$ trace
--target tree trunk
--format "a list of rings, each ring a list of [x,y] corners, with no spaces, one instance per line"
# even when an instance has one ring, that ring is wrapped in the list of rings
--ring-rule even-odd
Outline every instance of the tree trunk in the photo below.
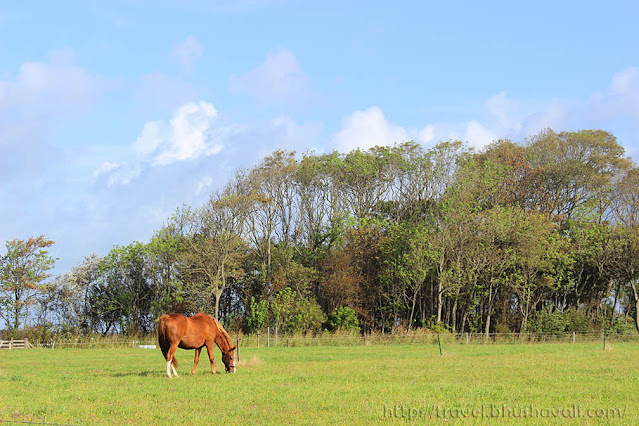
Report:
[[[639,330],[639,294],[637,290],[636,282],[635,281],[631,281],[631,288],[632,288],[635,301],[635,325],[637,329],[638,332]]]
[[[413,320],[416,303],[418,292],[419,291],[415,291],[412,301],[412,305],[411,310],[409,324],[409,330],[413,328]]]
[[[442,288],[441,281],[442,280],[438,279],[438,284],[437,305],[437,324],[441,323],[442,309]]]
[[[491,318],[492,309],[493,305],[493,287],[492,282],[489,289],[489,294],[487,311],[485,327],[485,333],[486,337],[489,337]]]
[[[452,309],[452,326],[453,332],[456,332],[456,319],[458,303],[457,297],[456,296]]]
[[[520,333],[525,333],[527,330],[528,314],[522,314],[522,320],[520,329]]]
[[[219,290],[214,293],[215,298],[215,319],[219,321],[219,303],[221,296],[222,292],[223,291]]]

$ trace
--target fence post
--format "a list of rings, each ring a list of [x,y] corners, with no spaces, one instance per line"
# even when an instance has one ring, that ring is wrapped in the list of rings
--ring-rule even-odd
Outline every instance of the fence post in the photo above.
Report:
[[[603,343],[603,348],[605,351],[606,347],[606,331],[604,328]]]
[[[577,332],[573,331],[573,344],[575,344],[576,340],[576,333]]]
[[[466,333],[466,343],[468,346],[469,342],[469,335],[467,331]]]
[[[275,327],[275,347],[277,347],[277,343],[278,329],[277,324]]]
[[[259,349],[259,340],[260,332],[261,331],[257,330],[257,346]]]
[[[237,337],[236,352],[237,362],[241,361],[240,360],[240,339],[241,338]]]
[[[437,334],[439,348],[440,354],[441,357],[442,353],[441,345],[439,331]]]
[[[270,347],[270,327],[267,327],[267,347]]]

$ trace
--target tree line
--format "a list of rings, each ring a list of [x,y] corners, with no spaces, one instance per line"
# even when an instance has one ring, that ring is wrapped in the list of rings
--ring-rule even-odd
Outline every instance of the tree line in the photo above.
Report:
[[[307,332],[344,327],[386,332],[398,327],[421,327],[458,332],[586,331],[594,328],[639,329],[637,283],[639,279],[639,171],[612,134],[599,130],[558,132],[548,129],[523,141],[498,140],[479,152],[458,141],[445,141],[429,149],[412,142],[345,153],[301,154],[282,150],[272,153],[251,169],[239,171],[201,207],[181,206],[154,235],[151,241],[113,248],[105,257],[89,256],[67,273],[45,283],[49,240],[40,236],[40,259],[46,260],[39,279],[16,279],[20,271],[13,267],[20,245],[38,246],[37,239],[9,242],[2,260],[1,313],[10,328],[17,329],[30,313],[32,324],[72,332],[151,332],[158,317],[168,311],[189,314],[204,311],[219,317],[228,327],[250,333],[275,324],[286,332]],[[18,295],[17,288],[31,289]]]

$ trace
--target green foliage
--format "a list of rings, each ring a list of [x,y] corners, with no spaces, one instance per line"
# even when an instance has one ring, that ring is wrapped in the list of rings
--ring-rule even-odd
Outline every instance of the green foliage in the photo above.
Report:
[[[251,297],[248,316],[246,318],[245,334],[252,334],[262,330],[265,328],[267,319],[268,311],[268,307],[266,301],[264,300],[257,302],[254,297]]]
[[[566,323],[565,330],[569,332],[586,332],[593,331],[593,325],[591,320],[583,309],[579,310],[575,308],[564,311],[563,313]]]
[[[639,277],[639,169],[628,160],[614,136],[604,131],[555,132],[548,129],[521,143],[499,140],[476,152],[458,141],[442,142],[429,149],[411,140],[388,147],[321,154],[276,151],[250,170],[240,171],[201,208],[182,207],[148,244],[135,243],[113,249],[104,259],[82,265],[44,288],[26,274],[21,288],[28,291],[15,296],[6,272],[11,256],[3,256],[3,280],[0,284],[0,315],[15,328],[28,309],[41,325],[56,318],[58,329],[108,333],[153,329],[158,317],[169,310],[189,314],[202,310],[230,318],[250,331],[276,323],[286,332],[318,330],[330,312],[330,321],[341,322],[334,310],[345,305],[355,309],[364,327],[389,331],[400,325],[410,328],[420,325],[459,332],[532,331],[552,332],[625,329],[613,310],[638,315],[636,282]],[[592,321],[601,311],[608,320]]]
[[[602,319],[601,321],[605,324],[604,328],[609,335],[615,334],[616,335],[636,335],[636,330],[634,322],[626,316],[616,316],[611,325],[609,320]]]
[[[286,333],[307,332],[319,331],[322,325],[326,320],[326,316],[319,305],[315,300],[308,298],[304,298],[290,288],[286,288],[280,291],[270,303],[271,323],[278,325],[279,329]]]
[[[529,331],[541,333],[562,333],[567,331],[567,323],[565,313],[558,311],[554,311],[550,308],[546,308],[538,312],[537,312],[530,322]]]
[[[48,287],[46,281],[51,275],[47,272],[54,267],[56,259],[50,256],[46,249],[55,243],[42,235],[38,237],[31,237],[26,240],[15,239],[6,243],[6,253],[0,257],[0,318],[4,319],[10,329],[17,330],[20,325],[26,325],[24,321],[29,307],[36,303],[37,299]]]
[[[359,321],[355,312],[352,308],[348,307],[340,307],[335,310],[329,315],[326,323],[326,327],[329,331],[344,330],[359,330]]]

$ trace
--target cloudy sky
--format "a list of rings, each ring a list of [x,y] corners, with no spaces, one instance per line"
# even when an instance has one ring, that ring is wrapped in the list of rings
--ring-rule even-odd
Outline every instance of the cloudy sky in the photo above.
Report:
[[[266,0],[148,1],[1,2],[0,8],[0,241],[45,234],[57,242],[51,252],[59,259],[56,272],[63,273],[91,253],[104,255],[115,245],[148,240],[179,205],[199,206],[239,168],[248,168],[275,149],[322,152],[343,151],[413,139],[429,147],[441,140],[461,139],[478,148],[500,137],[520,141],[548,126],[558,131],[597,128],[613,132],[635,161],[639,161],[639,3],[635,1],[438,2],[424,1],[322,1]]]

